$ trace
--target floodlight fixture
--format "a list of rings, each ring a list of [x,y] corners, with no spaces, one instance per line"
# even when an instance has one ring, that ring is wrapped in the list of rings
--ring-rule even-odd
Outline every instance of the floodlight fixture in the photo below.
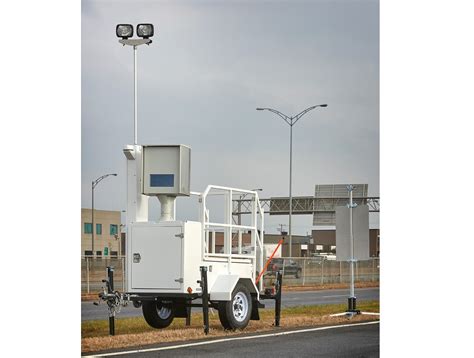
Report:
[[[154,34],[154,28],[153,24],[147,23],[143,23],[145,24],[138,24],[137,27],[137,35],[142,38],[147,39],[153,36]]]
[[[117,37],[121,37],[123,39],[128,39],[128,38],[133,36],[133,26],[129,24],[118,24],[116,27],[116,33]]]

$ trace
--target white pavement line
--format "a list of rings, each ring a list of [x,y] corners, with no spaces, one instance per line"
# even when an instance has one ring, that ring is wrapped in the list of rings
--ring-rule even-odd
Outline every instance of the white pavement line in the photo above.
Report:
[[[199,342],[178,345],[145,349],[141,349],[126,351],[107,353],[96,355],[83,356],[84,358],[89,357],[101,357],[114,356],[128,354],[151,352],[158,351],[182,348],[204,345],[219,343],[238,340],[245,340],[278,336],[317,331],[326,330],[337,328],[349,327],[366,325],[377,324],[380,322],[378,321],[372,321],[370,322],[356,323],[312,328],[293,331],[287,331],[267,334],[248,336],[240,337],[236,337]]]

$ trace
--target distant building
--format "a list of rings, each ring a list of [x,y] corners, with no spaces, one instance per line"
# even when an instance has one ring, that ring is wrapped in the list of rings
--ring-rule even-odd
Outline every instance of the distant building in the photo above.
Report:
[[[124,254],[125,247],[122,243],[121,226],[121,211],[116,211],[94,210],[94,235],[94,249],[96,257],[112,257]],[[92,210],[83,208],[81,210],[81,255],[92,256]]]
[[[293,257],[300,257],[309,256],[310,250],[312,247],[310,244],[310,237],[306,236],[292,235],[292,251]],[[222,253],[223,251],[224,236],[223,232],[215,232],[215,253]],[[264,234],[264,244],[277,244],[283,236],[280,234]],[[288,257],[289,251],[289,240],[287,234],[285,240],[282,245],[281,252],[282,257]],[[242,247],[250,246],[251,240],[251,235],[248,233],[242,233]],[[238,245],[238,239],[236,234],[232,242],[234,247]],[[211,242],[212,244],[211,234],[209,234],[209,252],[211,252]]]
[[[312,237],[314,244],[314,250],[320,252],[335,252],[336,246],[336,229],[318,229],[316,230],[312,230]],[[379,257],[380,251],[380,229],[369,229],[369,257]]]

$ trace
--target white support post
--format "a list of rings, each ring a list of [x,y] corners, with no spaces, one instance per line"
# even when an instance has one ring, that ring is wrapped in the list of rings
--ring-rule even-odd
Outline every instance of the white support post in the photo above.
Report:
[[[351,298],[355,298],[354,280],[354,247],[353,226],[353,187],[349,186],[350,201],[349,206],[349,216],[350,224],[349,222],[350,228],[350,257],[351,255],[350,264],[351,281],[350,288],[350,296]]]
[[[201,198],[202,204],[201,216],[202,224],[202,259],[204,259],[204,255],[206,254],[206,250],[205,246],[208,241],[206,236],[208,231],[207,227],[206,216],[206,212],[205,199],[204,194]]]
[[[256,244],[257,226],[257,205],[255,195],[252,202],[252,208],[251,225],[253,228],[251,236],[251,244],[253,248]]]
[[[161,208],[161,215],[159,219],[160,222],[169,221],[174,221],[175,219],[176,205],[176,197],[167,195],[157,195],[159,202],[160,200]]]
[[[238,232],[238,253],[241,254],[242,254],[242,230],[239,229]]]
[[[260,241],[260,264],[259,271],[263,270],[264,264],[264,260],[266,260],[264,247],[264,213],[262,208],[260,204],[260,202],[258,202],[258,206],[260,214],[260,221],[261,219],[260,228],[260,233],[259,237]],[[263,280],[259,280],[259,290],[262,291],[263,289]]]
[[[226,207],[226,216],[225,221],[228,227],[224,229],[226,234],[224,238],[224,253],[228,255],[228,271],[229,275],[232,271],[231,270],[232,256],[231,258],[232,252],[232,190],[229,190],[226,196],[226,203],[225,201]]]
[[[252,204],[251,225],[253,228],[251,232],[251,247],[255,247],[255,251],[254,254],[256,255],[257,254],[257,245],[256,247],[257,233],[258,228],[257,225],[257,201],[256,194],[254,194]],[[257,267],[256,256],[255,257],[253,261],[253,272],[255,276],[257,269]],[[263,269],[260,266],[259,270]]]
[[[214,255],[215,252],[215,243],[216,237],[216,233],[213,229],[211,236],[212,234],[211,239],[211,250]]]
[[[134,54],[134,144],[137,145],[137,121],[138,123],[137,114],[137,46],[133,46]]]
[[[354,265],[355,261],[354,252],[354,246],[353,223],[353,209],[356,205],[353,202],[353,189],[354,189],[353,185],[348,185],[347,188],[349,192],[349,197],[350,201],[348,207],[349,205],[349,216],[350,246],[350,276],[351,274],[350,281],[350,296],[348,300],[348,310],[349,314],[361,313],[356,308],[355,284],[354,279]]]

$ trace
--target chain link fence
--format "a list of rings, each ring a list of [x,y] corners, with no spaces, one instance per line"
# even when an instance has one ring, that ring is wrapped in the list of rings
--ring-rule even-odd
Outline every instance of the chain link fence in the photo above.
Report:
[[[308,258],[286,258],[274,259],[267,268],[267,272],[264,276],[265,278],[264,285],[269,286],[274,279],[276,270],[283,272],[283,281],[285,286],[309,286],[330,284],[343,283],[350,283],[350,263],[341,261],[322,259],[319,257],[310,257]],[[380,258],[373,258],[369,260],[359,261],[355,262],[355,282],[378,282],[380,271]]]
[[[105,258],[82,256],[81,259],[81,293],[93,293],[101,291],[104,283],[101,281],[107,277],[107,267],[110,266],[114,267],[114,290],[125,291],[125,256],[122,256],[110,258]]]
[[[270,286],[275,278],[274,271],[278,269],[283,273],[284,285],[289,286],[310,286],[350,282],[350,266],[348,262],[321,259],[320,257],[311,257],[307,258],[286,258],[274,259],[268,267],[267,272],[264,276],[264,286]],[[107,266],[114,266],[114,285],[116,290],[125,291],[125,256],[121,256],[114,258],[98,258],[83,256],[81,259],[81,289],[82,293],[92,293],[99,292],[103,286],[102,280],[106,278],[106,270]],[[378,282],[380,271],[380,258],[373,258],[369,260],[355,262],[355,282]]]

